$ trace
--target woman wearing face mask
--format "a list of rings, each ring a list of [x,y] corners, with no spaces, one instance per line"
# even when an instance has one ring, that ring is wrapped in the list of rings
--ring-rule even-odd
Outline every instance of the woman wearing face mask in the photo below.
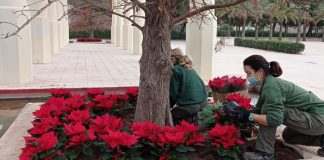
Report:
[[[295,144],[300,144],[312,146],[318,146],[322,147],[318,151],[318,156],[324,156],[324,101],[319,99],[316,95],[288,81],[278,78],[282,74],[282,70],[278,62],[273,61],[269,63],[265,58],[259,55],[252,55],[244,60],[243,65],[250,85],[257,86],[260,96],[256,105],[252,113],[245,110],[236,114],[232,114],[231,116],[241,121],[250,121],[258,123],[260,125],[257,137],[255,152],[248,152],[244,154],[245,160],[270,160],[274,159],[274,153],[275,135],[277,127],[282,124],[287,125],[282,134],[283,139],[288,143]]]

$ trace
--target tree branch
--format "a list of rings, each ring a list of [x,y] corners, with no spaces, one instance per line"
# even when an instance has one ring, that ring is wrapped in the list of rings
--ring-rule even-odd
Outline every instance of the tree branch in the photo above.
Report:
[[[138,28],[138,29],[142,31],[143,29],[143,27],[141,26],[132,19],[131,18],[119,13],[117,13],[111,10],[100,6],[94,5],[93,6],[99,9],[108,12],[106,13],[110,13],[118,16],[124,18],[132,23],[132,26],[134,26]]]
[[[47,4],[44,6],[39,10],[30,18],[26,20],[27,21],[20,26],[16,28],[18,29],[14,32],[12,33],[2,34],[5,36],[1,37],[1,39],[5,39],[10,37],[13,36],[17,36],[19,32],[35,19],[37,17],[46,9],[52,4],[57,1],[55,0],[48,0],[48,4]],[[38,3],[42,1],[43,0],[36,2]],[[5,22],[0,22],[3,23]]]
[[[249,0],[237,0],[237,1],[229,3],[217,5],[206,5],[194,10],[187,13],[182,16],[180,16],[176,18],[173,19],[172,25],[173,25],[185,19],[193,16],[197,14],[208,10],[220,8],[225,8],[227,7],[236,5],[243,2],[247,1]]]

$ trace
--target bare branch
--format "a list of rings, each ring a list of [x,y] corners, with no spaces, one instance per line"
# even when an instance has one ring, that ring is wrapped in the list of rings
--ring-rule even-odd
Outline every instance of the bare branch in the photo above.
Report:
[[[22,25],[18,27],[16,31],[12,33],[8,33],[1,37],[1,39],[9,38],[9,37],[13,36],[17,36],[19,32],[35,19],[37,17],[46,9],[52,4],[58,0],[48,0],[48,3],[35,13],[35,15],[34,15],[30,18],[26,20],[26,22],[22,24]],[[40,0],[42,1],[38,1],[37,3],[39,3],[44,0]],[[2,23],[4,23],[3,21]]]
[[[141,8],[145,13],[146,11],[145,3],[142,3],[137,0],[129,0],[134,3],[134,6],[139,6],[137,7]]]
[[[119,13],[117,13],[107,8],[101,7],[102,6],[92,5],[95,7],[104,11],[106,11],[106,13],[108,13],[113,14],[126,19],[132,23],[132,26],[134,26],[138,28],[138,29],[142,31],[143,29],[143,27],[141,26],[132,19],[131,18]]]
[[[189,12],[183,15],[176,18],[174,18],[172,23],[173,25],[185,19],[193,16],[202,12],[213,9],[222,8],[223,8],[236,5],[243,2],[248,1],[246,0],[237,0],[237,1],[229,3],[217,5],[206,5]]]

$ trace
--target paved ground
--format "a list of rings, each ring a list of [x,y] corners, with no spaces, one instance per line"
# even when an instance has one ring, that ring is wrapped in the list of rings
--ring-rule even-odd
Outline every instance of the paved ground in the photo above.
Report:
[[[140,55],[133,55],[128,51],[110,44],[77,43],[73,43],[62,49],[60,54],[53,56],[53,61],[49,64],[33,64],[34,80],[29,83],[18,85],[0,85],[0,89],[33,89],[63,87],[67,88],[94,87],[106,87],[137,86],[139,83],[139,67],[138,62]],[[254,54],[260,54],[264,56],[270,61],[274,60],[279,62],[282,66],[284,72],[281,78],[294,82],[308,90],[315,92],[320,97],[324,100],[324,82],[323,84],[324,74],[323,70],[324,66],[324,43],[318,42],[306,42],[306,49],[304,53],[300,55],[296,55],[280,53],[241,47],[235,47],[230,45],[223,48],[220,53],[209,53],[214,54],[213,58],[214,64],[213,76],[232,75],[245,75],[242,68],[242,61],[248,56]],[[185,50],[185,41],[172,41],[172,47],[179,47]]]

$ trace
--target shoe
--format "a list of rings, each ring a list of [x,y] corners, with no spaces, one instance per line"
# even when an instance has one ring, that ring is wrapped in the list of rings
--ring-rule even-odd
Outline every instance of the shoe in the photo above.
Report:
[[[243,155],[244,160],[275,160],[274,158],[274,154],[271,154],[259,151],[254,151],[256,152],[245,152]]]

